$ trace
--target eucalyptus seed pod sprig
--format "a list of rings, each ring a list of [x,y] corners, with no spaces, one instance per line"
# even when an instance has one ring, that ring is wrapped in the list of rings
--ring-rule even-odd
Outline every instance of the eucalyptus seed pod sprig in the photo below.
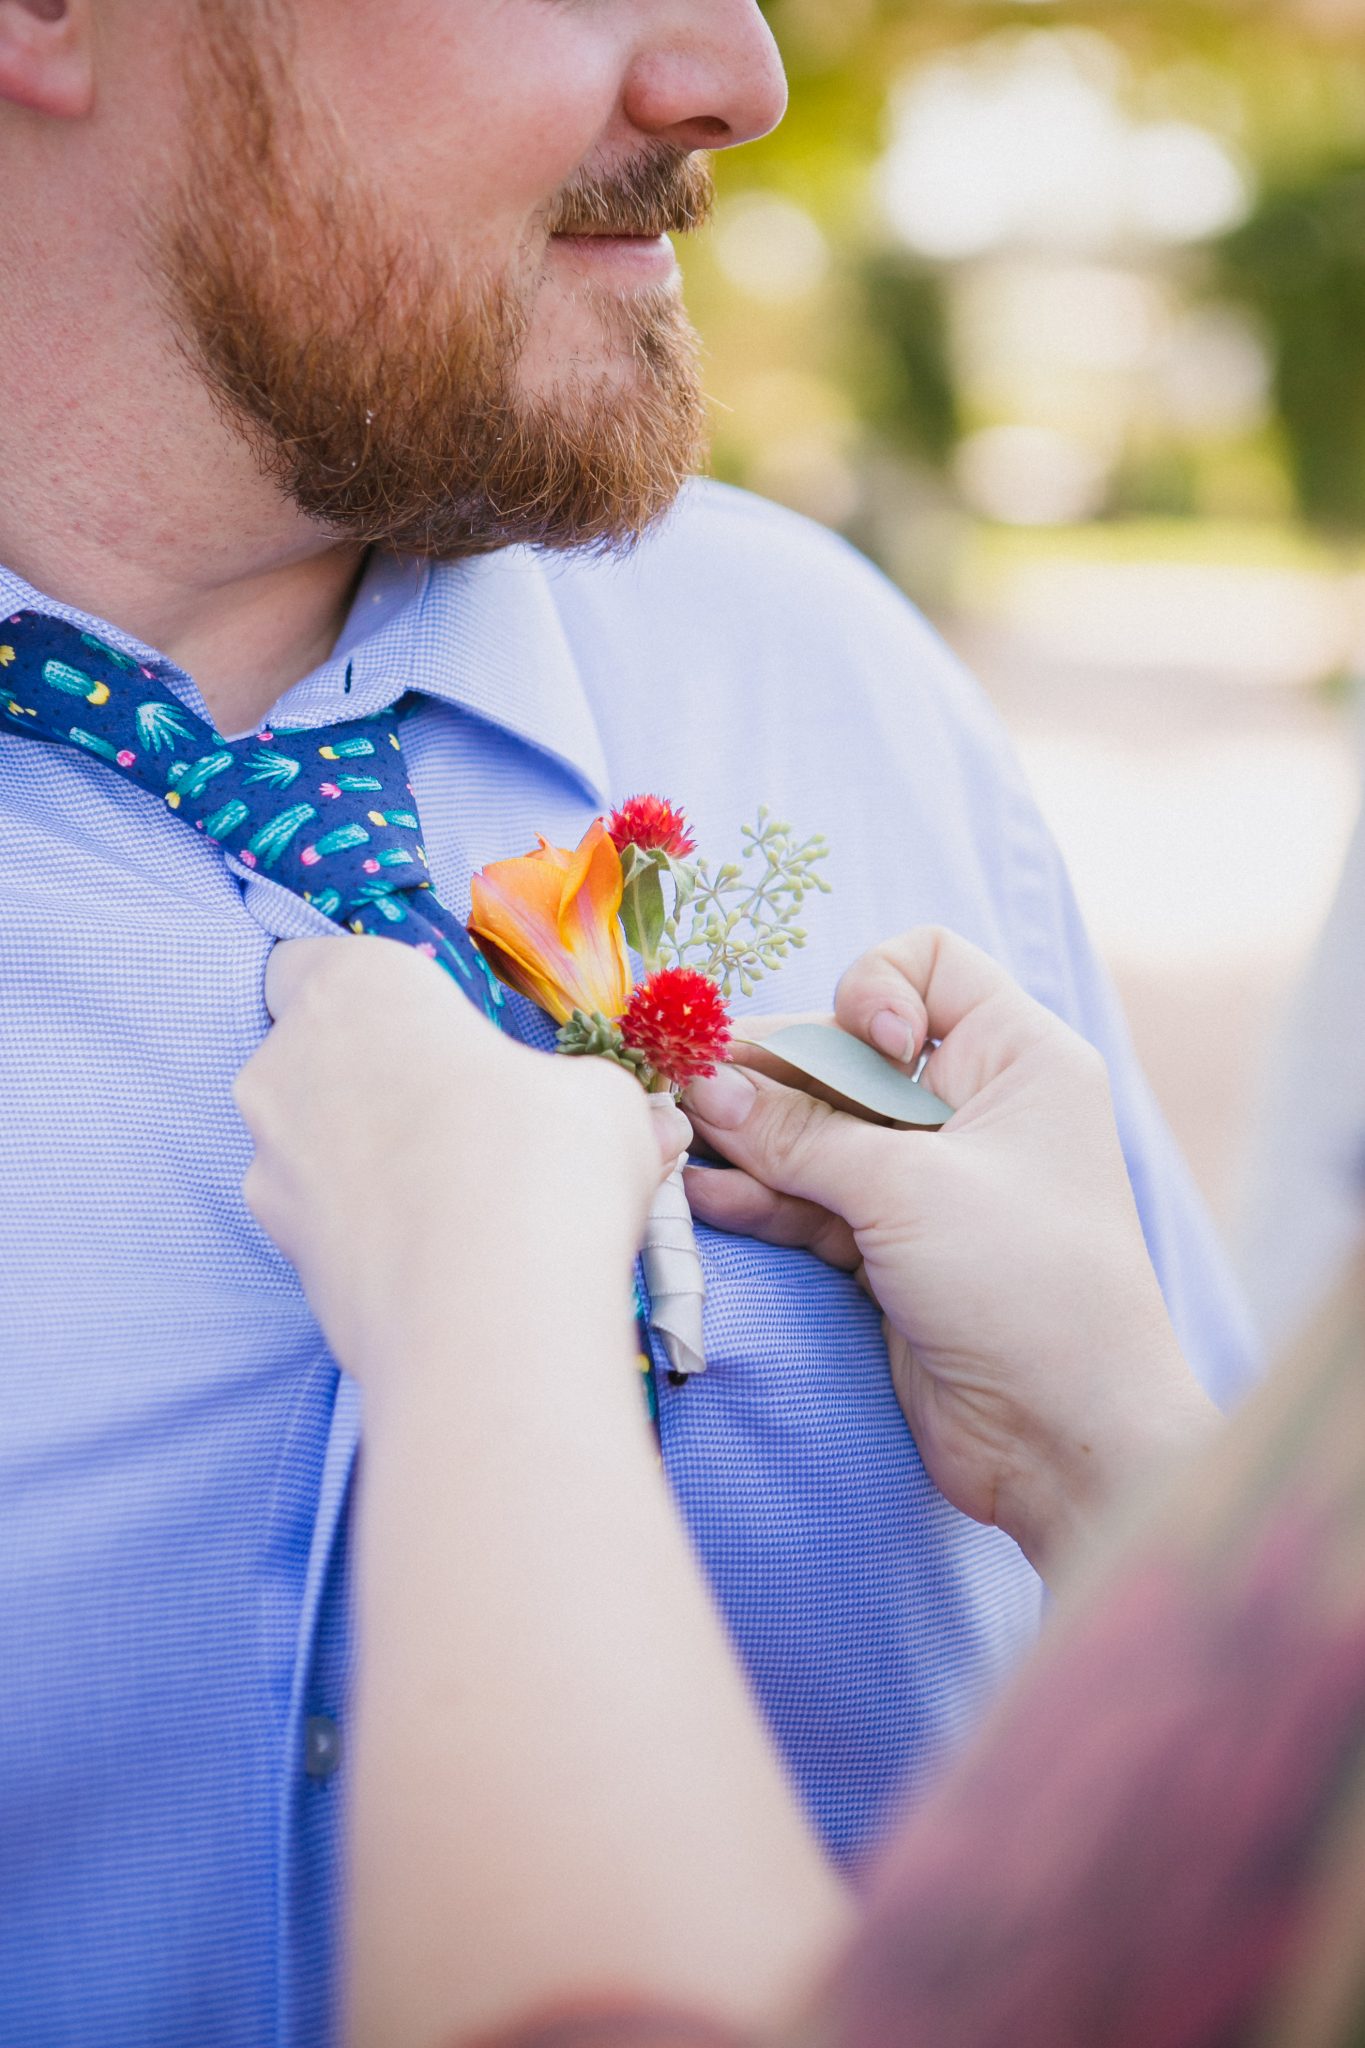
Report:
[[[818,869],[828,853],[827,841],[817,834],[799,842],[790,824],[771,818],[766,805],[759,810],[755,825],[743,828],[743,856],[713,870],[704,857],[693,862],[689,887],[662,928],[660,957],[675,964],[692,966],[718,984],[724,997],[752,995],[760,978],[778,969],[791,952],[805,945],[806,932],[798,920],[803,904],[812,892],[829,893],[831,886]]]

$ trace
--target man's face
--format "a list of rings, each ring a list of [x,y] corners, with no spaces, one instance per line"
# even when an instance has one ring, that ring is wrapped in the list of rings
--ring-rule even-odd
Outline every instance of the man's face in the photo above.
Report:
[[[446,558],[521,540],[557,548],[624,544],[666,509],[701,455],[703,405],[669,234],[699,224],[710,204],[705,149],[749,138],[781,115],[781,70],[752,0],[345,0],[197,0],[185,60],[190,115],[182,168],[156,226],[155,259],[187,349],[267,470],[310,517],[340,536]]]

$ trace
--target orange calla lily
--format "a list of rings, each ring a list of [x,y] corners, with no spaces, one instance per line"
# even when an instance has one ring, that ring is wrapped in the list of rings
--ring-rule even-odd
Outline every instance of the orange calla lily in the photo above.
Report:
[[[473,877],[470,931],[498,978],[565,1024],[577,1009],[614,1019],[624,1011],[631,995],[631,977],[619,916],[624,888],[620,857],[600,818],[595,820],[575,850],[554,847],[541,838],[535,852],[490,864]]]

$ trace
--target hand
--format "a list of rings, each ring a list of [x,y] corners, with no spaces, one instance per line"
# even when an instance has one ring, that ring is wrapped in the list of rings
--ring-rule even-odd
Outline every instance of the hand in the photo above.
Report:
[[[938,1134],[880,1128],[734,1065],[689,1090],[684,1102],[700,1135],[738,1170],[689,1169],[687,1187],[695,1216],[714,1226],[809,1250],[858,1274],[884,1312],[894,1386],[929,1473],[946,1497],[972,1518],[1006,1528],[1041,1570],[1072,1544],[1078,1529],[1139,1467],[1208,1427],[1215,1414],[1181,1357],[1145,1247],[1111,1110],[1102,1058],[969,943],[936,929],[919,929],[864,956],[839,983],[834,1018],[843,1029],[908,1062],[929,1039],[941,1039],[923,1078],[956,1112]]]
[[[433,964],[392,940],[299,940],[276,946],[267,965],[266,998],[276,1026],[237,1078],[236,1101],[257,1146],[244,1186],[248,1206],[296,1268],[338,1360],[363,1377],[382,1337],[393,1354],[403,1316],[429,1307],[455,1273],[492,1299],[516,1298],[528,1262],[563,1270],[573,1300],[593,1273],[604,1272],[622,1300],[652,1191],[690,1135],[685,1118],[663,1100],[653,1117],[637,1084],[602,1060],[549,1058],[506,1037],[488,1023]]]

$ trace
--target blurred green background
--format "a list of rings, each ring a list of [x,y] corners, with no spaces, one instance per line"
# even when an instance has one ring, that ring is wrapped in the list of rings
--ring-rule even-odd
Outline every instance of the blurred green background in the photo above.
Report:
[[[790,71],[792,111],[773,138],[719,159],[716,229],[684,253],[716,417],[715,471],[845,532],[923,605],[985,683],[1010,725],[1128,1005],[1141,1052],[1215,1208],[1232,1215],[1276,1023],[1331,894],[1359,792],[1351,682],[1365,664],[1365,13],[1343,0],[1294,6],[909,3],[905,0],[773,0],[766,10]]]
[[[924,6],[893,0],[774,0],[766,10],[789,68],[792,111],[773,138],[718,160],[722,201],[717,233],[688,252],[690,294],[707,342],[718,417],[716,470],[850,531],[913,589],[951,597],[969,525],[1024,530],[1102,521],[1140,548],[1142,522],[1162,522],[1153,544],[1169,548],[1172,519],[1241,527],[1257,561],[1274,536],[1354,536],[1365,519],[1365,60],[1345,24],[1299,12],[1129,4],[1079,10],[1041,4]]]

